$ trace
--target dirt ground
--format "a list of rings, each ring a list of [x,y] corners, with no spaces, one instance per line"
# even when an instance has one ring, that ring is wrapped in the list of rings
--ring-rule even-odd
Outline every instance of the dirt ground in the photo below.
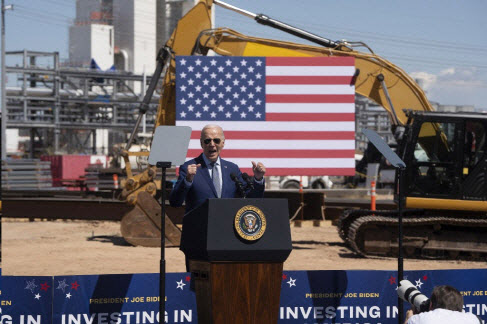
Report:
[[[116,222],[84,221],[41,221],[7,220],[2,221],[2,275],[31,276],[79,275],[94,274],[153,273],[159,272],[159,263],[161,256],[159,248],[134,247],[126,244],[120,233],[120,224]],[[344,244],[337,234],[336,227],[325,221],[318,228],[305,223],[302,228],[291,226],[293,251],[284,265],[284,270],[397,270],[397,259],[391,258],[369,259],[357,257]],[[427,260],[405,259],[404,270],[462,269],[485,268],[486,262]],[[167,272],[185,272],[184,255],[178,248],[165,248],[165,256]]]

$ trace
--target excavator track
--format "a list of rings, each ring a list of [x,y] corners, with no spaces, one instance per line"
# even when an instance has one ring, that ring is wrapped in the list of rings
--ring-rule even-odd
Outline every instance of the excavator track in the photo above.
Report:
[[[487,218],[483,216],[458,217],[450,216],[418,216],[410,213],[403,218],[403,256],[410,258],[417,258],[462,259],[479,260],[487,255]],[[377,256],[398,257],[398,221],[397,215],[380,216],[371,211],[368,216],[357,217],[351,224],[347,232],[347,242],[356,253],[364,257]]]
[[[368,209],[349,209],[345,210],[338,220],[337,225],[339,236],[348,244],[348,233],[351,224],[359,218],[365,216],[371,215],[372,213],[377,216],[386,216],[391,217],[395,215],[397,216],[397,212],[389,210],[382,210],[372,211]],[[404,216],[411,215],[424,215],[424,209],[409,209],[404,211]]]

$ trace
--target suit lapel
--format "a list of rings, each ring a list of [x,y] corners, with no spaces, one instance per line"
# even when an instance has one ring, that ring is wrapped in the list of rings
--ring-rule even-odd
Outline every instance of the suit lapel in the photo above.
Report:
[[[195,159],[198,164],[201,164],[201,169],[203,177],[203,178],[207,183],[211,189],[216,198],[217,197],[217,193],[212,180],[209,173],[208,166],[207,166],[203,157],[202,154],[197,158]]]

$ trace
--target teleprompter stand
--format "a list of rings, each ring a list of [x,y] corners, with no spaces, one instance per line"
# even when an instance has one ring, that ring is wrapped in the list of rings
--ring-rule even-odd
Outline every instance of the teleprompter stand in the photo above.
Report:
[[[398,199],[398,272],[398,282],[403,281],[403,250],[402,246],[403,232],[402,224],[403,218],[404,196],[404,176],[406,168],[406,164],[399,157],[386,143],[376,132],[364,128],[362,131],[370,141],[391,164],[397,169]],[[399,324],[403,323],[404,313],[403,301],[398,296],[398,322]]]
[[[166,190],[165,186],[166,180],[166,169],[174,165],[180,165],[184,163],[187,153],[191,132],[191,128],[186,126],[160,126],[155,129],[148,162],[151,165],[155,165],[162,170],[161,191],[161,248],[160,271],[160,283],[159,316],[161,324],[164,320],[165,316],[165,275],[166,271],[165,262],[165,212]]]
[[[291,252],[292,247],[287,202],[287,199],[210,199],[186,214],[183,220],[183,229],[181,241],[181,250],[185,253],[189,266],[196,293],[198,323],[240,323],[244,324],[277,323],[279,314],[279,306],[283,264]],[[250,218],[256,209],[264,215],[260,227],[265,223],[265,230],[260,238],[255,240],[244,239],[236,221],[247,215],[244,211],[249,211]]]

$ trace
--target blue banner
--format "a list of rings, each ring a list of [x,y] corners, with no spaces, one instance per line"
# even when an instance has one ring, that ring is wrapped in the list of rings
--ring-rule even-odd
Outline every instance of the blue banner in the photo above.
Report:
[[[54,293],[54,323],[70,324],[79,323],[158,323],[159,315],[159,274],[135,274],[131,275],[102,275],[54,277],[54,283],[56,287]],[[190,283],[190,277],[188,273],[167,273],[166,278],[166,284],[165,323],[181,322],[196,323],[196,302],[194,292],[189,289]]]
[[[20,276],[14,277],[2,276],[1,281],[0,308],[1,306],[0,319],[2,324],[47,324],[52,323],[52,277],[28,277]]]
[[[294,323],[397,323],[398,310],[397,305],[398,301],[397,288],[398,283],[397,272],[393,271],[284,271],[281,293],[280,322]],[[487,320],[487,270],[480,269],[476,270],[446,270],[424,271],[407,271],[404,278],[414,284],[416,288],[428,297],[436,285],[451,285],[458,289],[464,297],[465,311],[479,315],[483,320]],[[409,305],[405,302],[405,310],[410,309]]]
[[[43,277],[17,277],[5,276],[1,278],[1,303],[3,324],[19,323],[24,324],[85,324],[158,323],[159,296],[159,274],[135,274],[131,275],[102,275]],[[362,323],[379,323],[394,324],[398,323],[397,296],[398,277],[396,271],[284,271],[282,279],[279,323]],[[447,284],[456,287],[464,297],[465,311],[478,315],[485,322],[487,318],[487,269],[464,270],[407,271],[404,276],[428,297],[434,286]],[[197,323],[195,292],[190,289],[190,275],[186,273],[167,273],[166,278],[166,299],[164,319],[166,323]],[[405,302],[406,311],[410,306]]]

